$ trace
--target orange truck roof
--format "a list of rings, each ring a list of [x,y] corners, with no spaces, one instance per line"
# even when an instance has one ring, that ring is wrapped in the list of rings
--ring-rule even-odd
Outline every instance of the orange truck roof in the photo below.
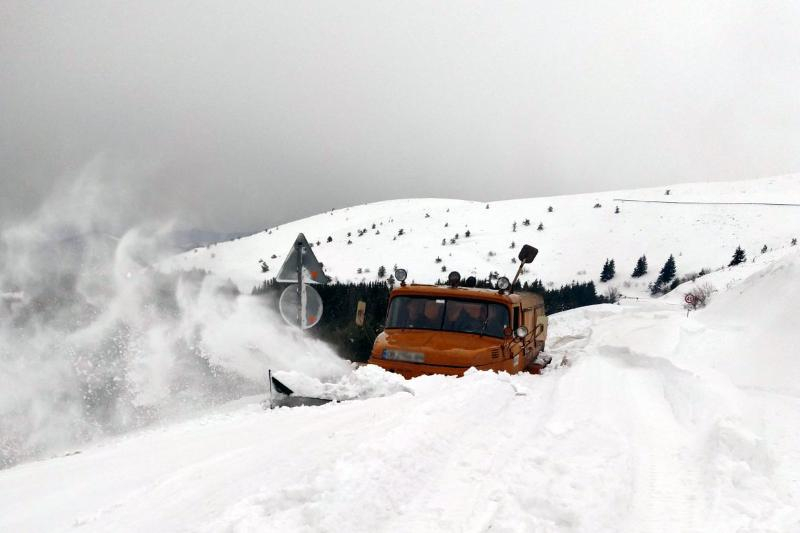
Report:
[[[491,301],[506,304],[515,304],[520,303],[526,307],[536,307],[543,304],[543,297],[539,294],[527,292],[501,293],[497,289],[480,288],[454,287],[439,285],[421,285],[413,284],[395,288],[391,293],[391,296],[429,296],[445,298],[461,298]]]

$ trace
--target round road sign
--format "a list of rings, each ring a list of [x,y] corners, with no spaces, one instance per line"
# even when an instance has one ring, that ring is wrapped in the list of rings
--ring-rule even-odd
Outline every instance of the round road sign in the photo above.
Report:
[[[695,297],[693,294],[689,293],[687,294],[686,294],[684,299],[687,304],[692,305],[695,303]]]
[[[312,286],[304,285],[306,299],[305,320],[301,326],[301,297],[298,284],[290,284],[283,292],[279,300],[279,308],[281,315],[286,322],[290,325],[304,329],[310,328],[317,324],[322,316],[323,308],[323,303],[319,294]]]

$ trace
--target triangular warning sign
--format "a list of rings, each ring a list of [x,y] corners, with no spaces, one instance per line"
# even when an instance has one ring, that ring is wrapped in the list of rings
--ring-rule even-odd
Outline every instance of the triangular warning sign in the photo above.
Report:
[[[329,278],[324,273],[321,265],[315,256],[311,247],[302,233],[300,233],[295,240],[291,249],[279,271],[276,280],[280,282],[285,282],[296,283],[298,280],[298,269],[302,269],[303,282],[315,284],[325,284],[329,282]]]

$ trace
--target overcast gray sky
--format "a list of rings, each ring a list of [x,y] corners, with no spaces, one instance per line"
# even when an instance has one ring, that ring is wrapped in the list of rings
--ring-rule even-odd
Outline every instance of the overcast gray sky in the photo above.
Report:
[[[672,182],[751,178],[800,170],[800,2],[736,1],[501,2],[363,1],[52,1],[1,0],[0,5],[0,225],[28,211],[61,180],[101,157],[108,179],[118,180],[122,191],[153,193],[131,201],[141,215],[178,213],[196,226],[225,231],[255,229],[335,207],[397,197],[431,196],[489,200],[655,185]]]

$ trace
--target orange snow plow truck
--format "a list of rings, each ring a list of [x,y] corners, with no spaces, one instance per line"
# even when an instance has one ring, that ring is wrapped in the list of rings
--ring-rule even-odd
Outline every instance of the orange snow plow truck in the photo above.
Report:
[[[512,283],[505,276],[498,279],[496,289],[475,288],[474,277],[462,284],[459,272],[451,272],[448,278],[448,286],[405,285],[406,272],[399,268],[394,275],[402,284],[391,292],[384,331],[375,340],[368,362],[410,378],[426,374],[462,375],[469,368],[516,373],[522,371],[538,373],[550,360],[541,353],[544,348],[547,334],[547,319],[542,296],[530,293],[514,293],[513,287],[525,264],[532,262],[538,251],[526,244],[520,252],[520,266]]]

